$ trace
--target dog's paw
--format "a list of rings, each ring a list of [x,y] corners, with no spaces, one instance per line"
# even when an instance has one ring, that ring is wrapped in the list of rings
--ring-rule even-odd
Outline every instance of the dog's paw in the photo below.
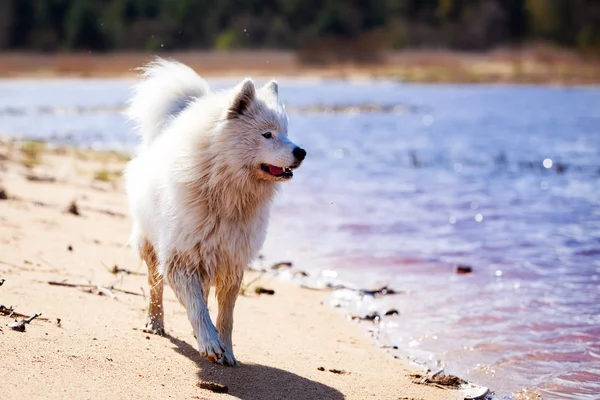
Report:
[[[220,361],[224,366],[228,366],[235,367],[239,366],[239,364],[231,351],[225,351]]]
[[[207,340],[199,341],[199,348],[201,355],[210,361],[219,362],[222,358],[225,352],[225,346],[218,337],[216,338],[210,338]]]
[[[143,329],[143,332],[148,333],[156,334],[157,335],[164,336],[165,334],[164,323],[161,321],[153,320],[149,320]]]

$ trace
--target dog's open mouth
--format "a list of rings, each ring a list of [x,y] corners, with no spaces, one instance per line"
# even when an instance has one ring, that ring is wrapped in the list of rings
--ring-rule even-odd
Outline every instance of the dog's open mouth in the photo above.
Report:
[[[267,164],[261,164],[261,170],[275,177],[287,179],[289,179],[293,177],[293,173],[291,168],[289,167],[278,167],[273,165]]]

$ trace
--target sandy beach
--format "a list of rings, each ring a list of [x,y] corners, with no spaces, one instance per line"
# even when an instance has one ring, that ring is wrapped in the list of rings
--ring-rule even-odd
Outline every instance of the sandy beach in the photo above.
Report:
[[[205,361],[199,354],[185,311],[168,288],[165,292],[166,324],[168,335],[163,337],[146,334],[142,330],[147,303],[145,267],[125,245],[129,234],[129,219],[120,173],[127,159],[117,154],[64,149],[50,150],[44,144],[3,142],[0,146],[0,283],[0,304],[23,316],[42,313],[20,332],[7,327],[16,319],[0,312],[0,337],[2,398],[55,398],[84,399],[96,398],[260,399],[463,399],[464,391],[420,383],[414,375],[424,373],[406,361],[394,358],[379,348],[357,324],[347,321],[341,311],[322,304],[325,294],[265,276],[254,282],[239,299],[235,312],[234,349],[242,367],[228,368]],[[256,284],[274,290],[274,295],[256,295]],[[256,273],[249,272],[244,280],[253,281]],[[210,309],[215,311],[214,297],[211,292]],[[82,287],[63,286],[65,283],[89,285]]]

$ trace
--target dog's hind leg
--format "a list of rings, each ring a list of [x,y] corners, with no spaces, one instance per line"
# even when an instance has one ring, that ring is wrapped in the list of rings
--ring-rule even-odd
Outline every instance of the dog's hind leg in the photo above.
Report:
[[[218,302],[218,308],[217,327],[221,339],[225,345],[225,352],[221,361],[224,365],[233,366],[237,366],[237,361],[234,356],[233,352],[232,343],[233,315],[235,303],[239,293],[244,271],[242,269],[233,276],[228,276],[224,279],[221,277],[217,277],[216,284],[216,294]]]
[[[142,247],[142,257],[147,265],[148,269],[148,282],[150,289],[150,295],[147,318],[144,332],[164,335],[164,321],[163,298],[163,289],[164,285],[162,276],[159,275],[157,259],[152,245],[147,241],[145,241]]]
[[[206,358],[211,361],[217,362],[221,359],[226,348],[220,339],[217,331],[211,320],[207,306],[204,299],[202,280],[202,275],[197,271],[189,271],[182,267],[176,265],[172,265],[167,273],[168,281],[178,299],[186,309],[189,320],[194,330],[195,335],[198,342],[200,353]]]

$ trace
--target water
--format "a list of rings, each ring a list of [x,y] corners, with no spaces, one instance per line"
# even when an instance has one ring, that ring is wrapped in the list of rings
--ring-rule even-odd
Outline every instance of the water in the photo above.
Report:
[[[350,312],[358,314],[395,308],[400,314],[383,318],[374,334],[381,343],[400,346],[396,354],[437,366],[494,389],[500,398],[525,388],[536,389],[544,398],[599,399],[600,388],[600,89],[564,88],[416,85],[384,82],[282,81],[280,91],[290,110],[290,136],[308,150],[308,158],[291,183],[285,185],[273,208],[271,227],[263,250],[266,260],[293,260],[296,266],[314,275],[324,269],[339,282],[360,287],[387,285],[403,292],[397,296],[359,298],[354,292],[337,291],[330,300],[344,304]],[[137,142],[118,112],[127,98],[127,81],[0,81],[0,133],[49,139],[58,143],[131,149]],[[302,107],[371,104],[386,110],[311,113]],[[455,262],[472,266],[473,274],[459,275],[453,271]]]

